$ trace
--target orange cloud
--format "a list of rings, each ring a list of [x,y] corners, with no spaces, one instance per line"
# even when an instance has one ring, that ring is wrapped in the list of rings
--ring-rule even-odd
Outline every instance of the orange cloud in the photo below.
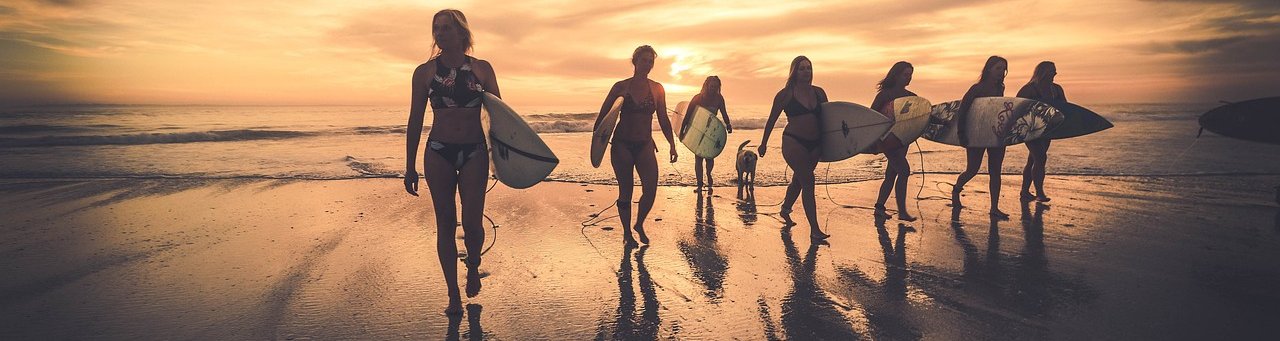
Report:
[[[506,97],[515,104],[596,107],[611,84],[632,74],[628,58],[635,45],[648,44],[659,50],[660,60],[651,77],[668,85],[672,102],[691,96],[706,75],[719,74],[731,102],[763,105],[782,84],[790,58],[803,53],[815,61],[815,80],[835,98],[864,102],[872,98],[875,84],[893,62],[906,59],[916,65],[914,91],[936,100],[956,99],[975,78],[986,55],[998,54],[1010,59],[1010,88],[1028,80],[1033,65],[1042,60],[1057,61],[1061,82],[1076,102],[1108,102],[1237,99],[1275,94],[1266,90],[1280,87],[1280,7],[1272,1],[1080,2],[919,0],[915,1],[827,2],[632,2],[534,1],[504,4],[471,2],[446,5],[465,11],[476,33],[476,56],[493,62]],[[306,4],[244,2],[186,3],[147,0],[110,3],[67,1],[17,1],[0,6],[0,86],[13,90],[0,94],[0,104],[78,102],[252,104],[405,104],[410,71],[430,56],[430,19],[440,7],[371,4],[330,1]]]

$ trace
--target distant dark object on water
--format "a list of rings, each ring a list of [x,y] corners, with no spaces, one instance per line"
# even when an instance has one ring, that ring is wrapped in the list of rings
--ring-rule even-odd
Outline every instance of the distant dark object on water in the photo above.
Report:
[[[1280,97],[1270,97],[1232,103],[1213,109],[1201,115],[1199,122],[1203,130],[1207,130],[1223,136],[1250,141],[1274,144],[1280,144]]]

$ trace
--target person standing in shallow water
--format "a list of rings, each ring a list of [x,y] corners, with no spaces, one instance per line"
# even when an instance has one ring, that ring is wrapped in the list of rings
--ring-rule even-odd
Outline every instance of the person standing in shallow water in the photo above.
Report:
[[[725,101],[721,93],[721,82],[717,76],[709,76],[705,80],[700,92],[691,99],[688,107],[683,115],[684,119],[680,124],[682,126],[691,119],[692,114],[698,106],[708,109],[713,115],[718,111],[721,115],[728,133],[732,133],[733,129],[728,116]],[[710,192],[713,187],[712,170],[714,166],[714,158],[706,158],[695,156],[695,171],[697,183],[696,191],[702,190],[704,186],[704,162],[705,166],[706,189]]]
[[[1047,154],[1051,141],[1048,137],[1024,142],[1029,152],[1027,162],[1023,171],[1023,179],[1020,196],[1023,201],[1035,200],[1039,202],[1047,202],[1051,199],[1046,195],[1043,186],[1046,170]],[[1049,61],[1043,61],[1037,65],[1029,82],[1019,90],[1017,97],[1037,100],[1052,105],[1060,103],[1066,103],[1067,99],[1062,87],[1054,82],[1056,74],[1056,65]],[[1033,184],[1037,192],[1033,195],[1029,190]]]
[[[642,190],[637,217],[634,226],[641,243],[648,244],[649,240],[645,232],[643,225],[656,197],[657,173],[656,146],[652,136],[652,122],[656,113],[661,129],[669,144],[670,162],[677,162],[677,154],[670,121],[666,110],[665,91],[662,85],[647,78],[657,57],[655,50],[646,44],[635,49],[631,59],[634,68],[633,77],[616,82],[608,93],[593,127],[593,131],[598,127],[616,99],[622,96],[623,104],[611,142],[610,159],[618,183],[619,191],[616,204],[624,232],[624,245],[631,246],[638,245],[631,233],[631,200],[633,192],[633,170],[639,174]]]
[[[449,303],[444,313],[451,315],[461,314],[463,310],[456,276],[458,251],[455,240],[457,209],[455,205],[455,192],[461,200],[462,225],[465,233],[467,276],[466,292],[469,298],[476,296],[481,288],[479,268],[485,233],[482,222],[489,165],[489,156],[479,114],[484,91],[500,97],[495,71],[488,62],[466,55],[472,46],[472,34],[464,14],[458,10],[446,9],[434,14],[432,24],[433,49],[440,48],[435,56],[415,69],[412,79],[411,105],[407,133],[405,188],[408,193],[417,196],[418,177],[415,165],[427,103],[431,105],[434,115],[423,160],[425,177],[432,201],[436,220],[437,253],[448,289]]]
[[[879,143],[879,148],[884,154],[888,161],[885,172],[885,176],[878,195],[874,213],[877,218],[887,219],[891,217],[886,211],[885,204],[891,191],[895,193],[899,220],[912,221],[917,219],[908,213],[906,203],[906,192],[908,180],[911,174],[910,165],[906,157],[908,148],[894,133],[890,133]],[[913,67],[909,62],[899,61],[892,66],[885,78],[878,83],[878,92],[872,104],[872,109],[876,110],[890,118],[896,120],[893,101],[901,97],[916,96],[916,94],[906,89],[912,79]]]
[[[763,159],[766,155],[769,138],[780,113],[785,112],[788,122],[783,133],[782,151],[784,160],[794,172],[793,176],[787,188],[786,195],[779,212],[788,226],[796,224],[789,217],[796,199],[803,196],[803,205],[811,230],[811,240],[820,241],[830,237],[820,230],[816,213],[816,200],[814,194],[815,179],[814,171],[821,155],[820,124],[821,104],[829,101],[824,89],[812,84],[813,70],[810,60],[804,56],[798,56],[792,60],[786,86],[775,95],[769,116],[757,154]]]
[[[966,169],[959,175],[952,193],[953,205],[960,206],[960,195],[966,183],[976,176],[985,153],[989,156],[988,165],[990,198],[991,204],[989,213],[993,218],[1002,219],[1008,219],[1009,215],[999,210],[999,197],[1001,182],[1001,172],[1006,146],[987,148],[966,147],[969,145],[965,129],[957,129],[961,145],[965,146],[967,156]],[[1004,79],[1007,73],[1007,62],[1004,58],[997,56],[991,56],[984,65],[979,81],[970,87],[964,96],[956,116],[958,122],[957,127],[965,127],[969,114],[970,107],[975,99],[983,97],[1004,97]],[[997,134],[1008,132],[1009,126],[999,128]],[[1010,118],[1007,124],[1012,124],[1015,120]]]

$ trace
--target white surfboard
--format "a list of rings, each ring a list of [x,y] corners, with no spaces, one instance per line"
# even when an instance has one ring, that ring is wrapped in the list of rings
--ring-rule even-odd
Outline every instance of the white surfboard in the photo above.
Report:
[[[599,168],[609,144],[609,141],[616,126],[623,101],[623,97],[619,96],[615,101],[611,108],[605,115],[598,126],[593,131],[591,146],[591,162],[593,167]]]
[[[871,109],[856,103],[834,101],[821,104],[821,153],[820,162],[831,162],[843,160],[860,153],[879,142],[892,126],[893,120]]]
[[[888,138],[890,134],[897,137],[903,146],[908,146],[921,136],[928,125],[932,105],[928,100],[917,96],[908,96],[895,99],[892,103],[893,117],[894,122],[890,130],[882,140]],[[865,153],[880,153],[884,152],[878,144],[869,148]]]
[[[960,101],[947,102],[933,106],[929,125],[923,135],[926,139],[944,144],[969,147],[988,148],[1014,145],[1035,139],[1062,122],[1063,116],[1060,111],[1045,103],[1030,99],[1011,97],[985,97],[975,99],[970,108],[964,129],[969,140],[967,145],[962,145],[959,139],[956,115],[959,109]],[[1014,120],[1010,125],[1009,120]]]
[[[680,136],[683,130],[684,123],[685,113],[688,107],[689,103],[688,101],[682,101],[677,104],[675,109],[669,116],[672,124],[673,132],[676,136]]]
[[[530,187],[540,182],[553,171],[560,161],[551,150],[532,128],[511,108],[497,97],[485,91],[483,95],[483,106],[489,117],[490,159],[493,165],[494,173],[500,182],[510,187],[520,189]]]
[[[898,138],[904,146],[912,143],[921,136],[927,126],[932,109],[932,104],[926,99],[916,96],[909,96],[895,99],[893,103],[894,115],[894,123],[889,132]]]
[[[726,126],[716,117],[715,113],[701,106],[696,106],[686,121],[678,136],[680,141],[696,155],[705,158],[715,158],[723,151],[727,138]]]

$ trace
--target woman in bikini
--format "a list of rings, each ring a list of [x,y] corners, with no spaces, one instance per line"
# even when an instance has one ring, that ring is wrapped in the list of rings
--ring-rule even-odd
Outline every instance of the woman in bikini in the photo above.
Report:
[[[721,115],[726,128],[726,133],[732,133],[733,129],[728,116],[725,101],[721,93],[721,84],[720,79],[716,76],[709,76],[705,80],[700,93],[694,96],[691,100],[686,112],[682,114],[686,122],[690,119],[696,107],[700,106],[711,111],[713,116],[718,111]],[[696,191],[702,190],[704,186],[704,162],[705,166],[706,189],[710,192],[713,187],[712,179],[712,172],[714,165],[714,158],[706,158],[695,156],[695,171],[697,183]]]
[[[981,165],[984,153],[989,156],[988,164],[990,200],[991,204],[989,213],[994,219],[1008,219],[1009,215],[999,210],[999,198],[1001,183],[1001,171],[1006,148],[1005,146],[991,148],[967,147],[968,141],[965,129],[957,129],[961,145],[965,146],[967,157],[966,169],[959,175],[952,192],[953,206],[960,206],[960,195],[966,183],[976,175]],[[1007,70],[1007,62],[1003,57],[991,56],[984,65],[979,81],[971,86],[962,99],[960,107],[956,114],[958,122],[958,127],[965,127],[969,109],[975,99],[983,97],[1003,97],[1005,89],[1004,80]],[[1008,127],[1002,127],[1001,131],[1008,131]],[[1010,118],[1010,125],[1014,120]]]
[[[1035,200],[1039,202],[1047,202],[1051,199],[1045,195],[1043,184],[1047,159],[1047,152],[1050,146],[1051,139],[1043,138],[1024,142],[1029,152],[1028,159],[1023,171],[1023,181],[1020,196],[1023,201]],[[1037,65],[1029,82],[1019,90],[1017,97],[1033,99],[1053,105],[1067,102],[1063,89],[1060,85],[1053,82],[1057,73],[1055,63],[1048,61],[1043,61]],[[1033,195],[1029,190],[1033,184],[1037,192]]]
[[[761,158],[765,157],[769,138],[780,113],[785,112],[788,122],[783,132],[782,147],[783,158],[794,174],[787,188],[786,194],[780,213],[788,227],[795,224],[789,216],[796,199],[803,195],[803,207],[811,229],[810,239],[820,241],[830,237],[820,230],[816,213],[816,203],[814,191],[815,180],[814,171],[821,155],[820,124],[821,104],[828,101],[827,95],[822,88],[812,85],[813,69],[810,60],[803,56],[798,56],[792,61],[786,85],[775,96],[758,152]]]
[[[896,135],[890,133],[880,143],[879,148],[884,154],[888,161],[885,172],[885,176],[881,186],[875,207],[875,217],[886,219],[891,217],[886,211],[885,204],[891,191],[895,194],[897,203],[899,219],[905,221],[913,221],[917,219],[908,213],[906,203],[906,192],[908,180],[911,174],[910,167],[906,155],[908,148]],[[906,89],[912,79],[913,67],[909,62],[899,61],[893,65],[886,76],[878,85],[878,93],[872,104],[872,109],[876,110],[890,118],[895,118],[893,103],[898,98],[917,95]]]
[[[483,91],[500,96],[495,71],[488,62],[466,55],[472,46],[472,35],[464,14],[457,10],[447,9],[434,14],[432,23],[433,49],[440,49],[433,58],[417,67],[413,73],[411,104],[407,133],[405,190],[417,197],[418,175],[415,166],[427,102],[434,114],[427,144],[429,151],[424,153],[424,174],[433,204],[436,222],[437,253],[448,289],[449,301],[446,314],[455,315],[463,313],[456,275],[458,251],[455,240],[457,209],[455,205],[455,193],[461,200],[461,215],[465,238],[467,274],[466,292],[469,298],[477,295],[481,287],[479,267],[485,234],[482,223],[489,164],[489,156],[481,124],[480,114]]]
[[[622,109],[618,116],[618,122],[611,141],[610,159],[619,187],[616,205],[624,232],[624,244],[628,246],[638,245],[631,233],[631,200],[633,192],[633,174],[638,173],[642,187],[638,213],[634,224],[640,243],[649,244],[649,239],[644,230],[643,225],[656,197],[657,171],[656,146],[652,136],[652,122],[656,113],[660,127],[669,144],[670,162],[676,162],[677,156],[670,121],[666,111],[665,90],[661,84],[647,78],[656,60],[656,51],[647,44],[635,49],[631,58],[634,68],[633,77],[616,82],[607,95],[593,128],[598,126],[617,98],[623,97]]]

